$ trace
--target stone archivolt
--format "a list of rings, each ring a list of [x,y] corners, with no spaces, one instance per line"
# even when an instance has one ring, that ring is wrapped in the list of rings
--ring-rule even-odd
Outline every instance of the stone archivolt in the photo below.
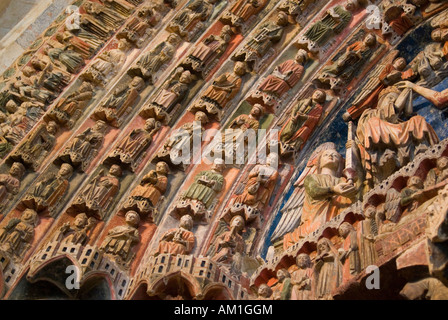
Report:
[[[392,299],[447,299],[446,213],[448,194],[448,130],[440,123],[447,103],[448,49],[447,25],[448,5],[443,1],[332,1],[328,3],[304,1],[126,0],[101,1],[79,0],[79,23],[63,23],[73,18],[63,14],[0,78],[0,284],[4,299],[50,298],[35,290],[34,283],[43,281],[57,287],[50,293],[59,298],[82,299],[89,296],[91,288],[100,289],[103,299],[234,299],[289,300],[374,298],[380,295]],[[258,150],[245,150],[244,164],[224,164],[224,156],[235,151],[234,138],[224,134],[227,128],[236,129],[237,135],[246,136],[248,129],[277,129],[278,142],[254,136],[267,150],[265,159]],[[179,158],[191,160],[198,155],[181,153],[210,128],[222,131],[222,141],[202,141],[202,146],[216,157],[213,164],[178,163]],[[391,281],[376,294],[365,288],[369,265],[390,273]],[[63,269],[74,264],[80,271],[80,289],[67,291]],[[369,15],[365,8],[374,3],[380,10]],[[410,48],[421,40],[421,49]],[[429,32],[424,38],[417,32]]]

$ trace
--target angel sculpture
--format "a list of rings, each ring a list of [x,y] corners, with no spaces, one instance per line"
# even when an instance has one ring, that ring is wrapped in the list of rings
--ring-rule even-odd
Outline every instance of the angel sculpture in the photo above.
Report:
[[[272,243],[279,242],[283,237],[283,246],[285,250],[316,230],[326,222],[334,218],[355,201],[358,192],[361,179],[357,179],[357,175],[350,175],[344,169],[348,169],[348,165],[344,165],[344,161],[341,155],[337,152],[333,143],[325,143],[317,148],[312,154],[305,168],[294,185],[296,188],[291,196],[281,211],[282,216],[271,238]]]

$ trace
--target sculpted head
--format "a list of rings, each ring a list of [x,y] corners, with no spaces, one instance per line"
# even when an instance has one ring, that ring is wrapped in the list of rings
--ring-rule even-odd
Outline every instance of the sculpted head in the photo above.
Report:
[[[417,176],[413,176],[409,178],[407,182],[407,187],[414,187],[419,189],[423,189],[423,182],[421,178]]]
[[[264,298],[268,298],[272,293],[272,289],[266,284],[261,284],[258,289],[258,295]]]
[[[139,90],[143,89],[143,88],[145,84],[144,80],[140,77],[136,77],[138,76],[134,77],[131,83],[131,87],[137,89],[135,90]]]
[[[21,219],[21,221],[35,225],[36,225],[37,221],[37,212],[32,209],[26,209],[23,213]]]
[[[276,20],[276,24],[280,26],[287,26],[288,24],[288,18],[287,14],[281,11],[277,14]]]
[[[364,44],[369,47],[373,47],[377,44],[377,40],[375,35],[371,33],[370,33],[365,37],[364,42]]]
[[[122,51],[125,51],[129,49],[130,45],[130,44],[127,40],[123,38],[124,39],[120,39],[118,43],[118,49]]]
[[[325,91],[318,89],[314,91],[312,96],[312,100],[317,103],[321,104],[325,103],[326,99],[326,95]]]
[[[235,227],[238,233],[241,229],[242,231],[245,225],[245,221],[243,217],[239,215],[236,215],[231,219],[230,224],[231,227]]]
[[[246,74],[246,64],[243,62],[239,61],[235,63],[234,69],[234,73],[239,76],[242,76]]]
[[[398,57],[400,58],[395,59],[393,63],[394,68],[399,71],[400,71],[404,70],[407,64],[405,59],[402,57]]]
[[[308,254],[304,253],[302,253],[298,255],[296,259],[296,263],[299,268],[304,269],[310,267],[311,263],[311,260]]]
[[[400,90],[396,87],[392,86],[387,88],[380,92],[379,97],[378,105],[381,106],[385,105],[394,104],[400,94]]]
[[[92,92],[94,88],[93,89],[93,85],[89,82],[86,81],[82,83],[79,90],[81,93],[90,92]]]
[[[279,269],[277,272],[277,280],[278,278],[279,282],[281,282],[285,279],[288,278],[290,278],[290,274],[287,269],[282,268],[284,269]]]
[[[267,165],[271,167],[277,168],[279,163],[279,157],[277,153],[271,152],[268,156],[266,160],[266,165]]]
[[[340,172],[341,167],[342,163],[342,157],[336,150],[332,149],[327,149],[329,150],[324,150],[320,155],[318,161],[318,172],[320,173],[323,168],[327,168],[337,173]]]
[[[353,227],[350,223],[346,222],[345,222],[341,224],[338,229],[339,235],[343,237],[344,238],[346,238],[353,229]]]
[[[330,252],[331,247],[330,246],[330,240],[329,240],[326,238],[322,238],[318,241],[317,246],[317,251],[318,255],[324,253]]]
[[[448,41],[448,33],[443,31],[442,29],[436,29],[432,31],[431,36],[432,40],[436,41],[437,42],[441,42]]]
[[[167,175],[169,171],[168,164],[162,161],[161,161],[156,164],[156,172],[163,175]]]
[[[192,77],[191,72],[187,70],[187,71],[182,72],[182,73],[179,79],[180,82],[186,84],[190,84],[192,81]]]
[[[167,39],[168,43],[173,44],[171,45],[176,45],[179,41],[180,40],[178,35],[174,33],[171,33],[168,37]]]
[[[300,64],[302,64],[306,62],[308,58],[308,53],[307,51],[303,49],[299,49],[297,53],[296,52],[295,60]]]
[[[23,164],[19,162],[14,162],[10,169],[9,173],[10,175],[19,179],[22,177],[26,170]]]
[[[107,123],[102,120],[97,120],[95,124],[93,130],[97,132],[103,133],[105,132],[107,128]]]
[[[368,219],[374,219],[376,215],[376,207],[370,204],[369,204],[365,207],[364,212],[364,216]]]
[[[358,0],[348,0],[345,4],[345,9],[351,12],[355,11],[358,7]]]
[[[125,219],[126,223],[134,227],[138,227],[138,226],[140,222],[140,217],[138,213],[134,211],[128,211],[126,214]]]
[[[83,228],[87,223],[88,222],[88,218],[86,214],[85,213],[81,213],[76,216],[74,221],[74,225],[79,228]]]
[[[23,70],[22,71],[22,72],[25,76],[29,78],[30,77],[34,75],[35,73],[36,75],[36,71],[33,67],[29,66],[25,66]]]
[[[204,125],[208,123],[208,119],[207,115],[203,112],[201,111],[197,111],[195,114],[195,121],[196,121],[200,122],[203,126]]]
[[[16,102],[12,100],[10,100],[6,103],[5,107],[7,112],[11,114],[15,113],[18,109],[18,106]]]
[[[55,135],[57,133],[58,129],[58,127],[59,127],[55,121],[49,121],[46,127],[47,132],[52,135]]]
[[[149,131],[153,130],[156,126],[156,120],[154,118],[150,118],[145,121],[144,130],[149,132]]]
[[[120,177],[122,174],[122,170],[120,166],[118,165],[112,165],[109,171],[109,174],[116,177]]]
[[[181,217],[179,226],[182,228],[183,228],[190,231],[193,227],[193,220],[191,216],[189,215],[185,215]]]
[[[220,158],[216,158],[212,166],[212,170],[219,172],[223,172],[225,168],[225,164],[224,160]]]
[[[263,107],[259,104],[255,104],[252,108],[250,113],[255,119],[259,119],[263,114]]]
[[[63,163],[60,168],[59,173],[59,175],[68,179],[72,174],[73,172],[73,168],[70,164],[66,163]]]
[[[437,166],[438,170],[442,171],[443,170],[448,168],[448,157],[444,156],[443,156],[437,159]]]

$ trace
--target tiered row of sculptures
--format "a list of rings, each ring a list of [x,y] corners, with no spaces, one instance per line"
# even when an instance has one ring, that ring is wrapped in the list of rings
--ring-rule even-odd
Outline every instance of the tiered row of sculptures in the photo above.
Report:
[[[429,206],[436,216],[440,213],[433,203],[440,201],[448,176],[448,149],[436,161],[426,155],[439,144],[439,136],[424,116],[415,114],[414,99],[417,95],[429,100],[436,110],[448,106],[448,92],[432,90],[448,76],[448,10],[446,1],[382,1],[378,4],[380,16],[370,16],[365,9],[371,2],[356,0],[311,3],[305,0],[261,1],[194,0],[190,1],[85,0],[80,3],[80,25],[62,24],[54,35],[49,37],[17,73],[5,79],[0,94],[0,212],[0,249],[3,272],[15,267],[15,284],[24,276],[31,258],[50,241],[82,246],[93,245],[130,277],[145,272],[144,257],[168,254],[204,256],[237,279],[252,277],[253,286],[245,288],[253,298],[290,300],[331,299],[345,282],[360,281],[363,270],[377,262],[376,238],[395,230]],[[230,165],[224,162],[240,147],[231,143],[241,138],[247,148],[247,132],[260,129],[277,130],[278,145],[261,138],[256,142],[269,151],[254,164]],[[385,180],[425,156],[429,163],[381,200],[368,196]],[[343,120],[349,124],[345,160],[334,143],[315,144],[327,121]],[[430,41],[410,62],[396,46],[422,24],[431,28]],[[201,141],[208,128],[222,131],[220,141],[202,141],[203,149],[209,148],[214,157],[213,164],[193,163],[196,153],[186,156],[180,150],[194,150],[193,141]],[[337,231],[322,232],[321,227],[334,222],[359,203],[364,206],[356,217],[337,222]],[[265,264],[290,253],[289,263],[279,263],[270,272],[260,273]],[[444,292],[443,279],[426,279],[434,292]],[[246,149],[243,160],[254,159],[261,155]],[[265,262],[260,256],[263,247],[272,244]],[[402,294],[410,299],[416,289],[406,287]],[[237,136],[224,133],[227,127],[235,130]],[[304,169],[296,165],[306,157],[307,163]],[[16,289],[14,284],[8,284],[9,293]],[[391,202],[399,215],[392,215]],[[294,189],[286,198],[288,185]],[[287,182],[297,176],[293,186]],[[377,30],[369,26],[378,22]]]

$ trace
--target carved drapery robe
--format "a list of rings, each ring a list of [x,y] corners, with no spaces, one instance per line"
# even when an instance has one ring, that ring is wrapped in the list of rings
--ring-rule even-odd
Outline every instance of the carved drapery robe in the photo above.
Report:
[[[20,180],[8,174],[0,174],[0,209],[4,203],[7,201],[9,194],[16,194],[18,191],[21,183]]]
[[[312,268],[302,269],[300,268],[296,270],[291,274],[291,280],[293,284],[291,295],[291,300],[312,300],[312,282],[313,272]]]
[[[276,68],[277,72],[284,76],[284,80],[272,74],[267,77],[260,85],[259,90],[272,94],[274,94],[279,97],[280,97],[288,91],[298,83],[302,76],[304,69],[302,65],[298,63],[294,60],[287,60]]]
[[[207,208],[211,206],[215,197],[216,197],[217,193],[221,191],[224,185],[224,178],[221,173],[210,170],[211,171],[202,171],[196,176],[194,181],[187,190],[184,195],[185,198],[196,200],[202,202]],[[213,186],[206,185],[199,181],[201,178],[205,178],[208,182],[215,182]]]
[[[159,254],[168,253],[174,255],[185,255],[191,253],[195,243],[195,238],[192,232],[180,227],[181,228],[176,228],[168,230],[163,236],[159,244],[157,252]],[[181,243],[176,242],[177,237],[182,240],[185,241],[185,245]]]
[[[218,262],[218,263],[229,264],[233,263],[233,258],[236,253],[243,253],[245,248],[245,244],[244,240],[241,235],[237,233],[233,234],[231,230],[229,230],[218,236],[215,241],[216,252],[212,258],[212,260]]]
[[[155,173],[154,171],[149,173],[142,179],[142,183],[135,188],[131,193],[130,197],[137,199],[144,199],[150,202],[153,207],[156,206],[160,198],[165,192],[168,185],[168,179],[166,176]],[[151,180],[154,175],[154,172],[156,176],[156,181],[154,184]]]

